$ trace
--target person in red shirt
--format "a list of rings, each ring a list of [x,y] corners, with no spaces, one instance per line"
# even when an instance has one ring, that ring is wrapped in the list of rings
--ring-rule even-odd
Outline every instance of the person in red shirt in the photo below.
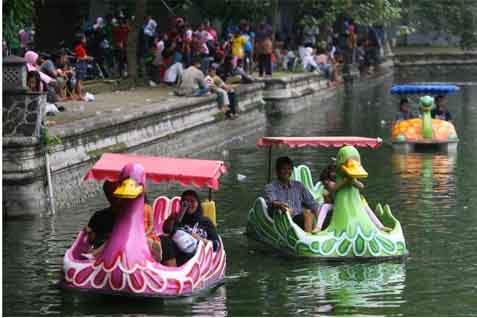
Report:
[[[83,87],[82,82],[86,77],[88,62],[93,60],[93,58],[87,55],[86,48],[85,49],[86,43],[86,38],[84,34],[78,35],[74,49],[75,56],[77,60],[76,67],[76,80],[77,80],[75,88],[76,92],[81,100],[83,97]]]

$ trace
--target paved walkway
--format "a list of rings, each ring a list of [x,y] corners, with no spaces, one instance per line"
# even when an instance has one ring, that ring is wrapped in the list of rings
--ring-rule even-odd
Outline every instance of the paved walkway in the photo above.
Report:
[[[47,116],[46,119],[49,126],[62,124],[78,120],[96,116],[106,116],[112,113],[125,111],[138,108],[147,104],[155,103],[163,101],[167,101],[180,98],[181,97],[174,96],[172,87],[160,85],[157,87],[138,87],[127,90],[101,93],[95,95],[95,101],[90,102],[80,101],[68,101],[55,103],[59,106],[65,106],[65,112],[56,113],[55,116]]]
[[[80,101],[70,101],[58,102],[56,106],[64,106],[66,111],[57,113],[53,116],[46,116],[46,125],[51,126],[60,125],[82,119],[98,116],[105,116],[117,112],[123,112],[127,110],[135,109],[145,105],[164,101],[168,101],[185,98],[173,95],[174,87],[161,84],[156,87],[141,86],[127,90],[120,90],[112,92],[106,92],[95,94],[95,101],[90,102]],[[302,75],[297,73],[276,72],[273,77],[274,79],[286,76]],[[264,80],[258,80],[257,82],[266,81]]]

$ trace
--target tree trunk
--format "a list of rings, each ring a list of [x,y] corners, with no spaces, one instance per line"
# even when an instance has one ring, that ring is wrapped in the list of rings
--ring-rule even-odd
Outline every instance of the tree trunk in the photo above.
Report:
[[[272,37],[272,41],[275,42],[276,34],[278,30],[280,17],[279,6],[279,0],[272,0],[270,4],[272,25],[273,34]]]
[[[138,62],[140,59],[138,56],[138,39],[139,32],[143,24],[146,13],[147,0],[136,0],[135,11],[135,19],[131,22],[127,45],[127,55],[128,73],[130,78],[134,80],[135,84],[137,84],[139,80],[138,71]]]

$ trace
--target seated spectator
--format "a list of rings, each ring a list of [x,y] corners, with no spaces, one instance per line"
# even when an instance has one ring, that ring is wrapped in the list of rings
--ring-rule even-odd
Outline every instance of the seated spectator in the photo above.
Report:
[[[237,62],[236,66],[233,68],[232,72],[232,76],[236,78],[240,78],[239,84],[240,83],[244,83],[246,84],[251,83],[255,80],[254,79],[251,75],[246,73],[243,67],[243,61],[242,59],[238,59]]]
[[[328,58],[328,55],[325,54],[324,50],[320,49],[319,54],[320,52],[320,54],[316,56],[316,61],[318,65],[318,69],[323,73],[328,80],[331,80],[332,76],[332,66]]]
[[[40,86],[42,91],[47,89],[47,85],[54,80],[53,78],[42,72],[41,72],[39,67],[37,64],[38,59],[38,55],[36,52],[32,51],[27,51],[24,57],[27,62],[27,70],[30,71],[37,71],[39,74],[41,80],[41,84]]]
[[[177,96],[196,97],[206,95],[209,91],[207,86],[205,82],[205,77],[200,69],[201,63],[200,59],[194,57],[192,64],[183,72],[182,76],[179,81],[178,86],[175,92]]]
[[[59,73],[57,67],[47,54],[40,54],[38,59],[38,63],[40,71],[50,76],[54,80],[50,82],[50,85],[48,86],[47,99],[48,102],[53,103],[67,99],[65,95],[66,95],[65,91],[66,81]]]
[[[294,70],[295,63],[296,59],[296,57],[295,53],[291,50],[284,50],[283,53],[284,58],[283,61],[283,69],[286,71],[290,72]]]
[[[229,80],[233,76],[232,73],[234,67],[232,63],[232,58],[230,55],[226,56],[225,57],[217,70],[218,75],[223,79],[226,83],[231,84]],[[239,83],[241,79],[241,77],[238,81]],[[234,82],[237,82],[235,79]]]
[[[56,53],[54,58],[54,62],[57,68],[57,74],[61,77],[66,81],[65,86],[65,98],[78,99],[79,97],[75,93],[78,82],[76,79],[76,75],[74,70],[72,66],[70,65],[67,53],[63,48]],[[81,86],[78,90],[82,90]]]
[[[170,86],[178,83],[184,71],[183,66],[181,62],[177,62],[168,67],[166,71],[165,72],[163,80],[166,84]]]
[[[235,95],[234,91],[232,87],[225,84],[221,78],[215,73],[219,65],[213,64],[209,68],[208,74],[205,80],[207,84],[213,92],[217,93],[218,97],[219,108],[226,114],[226,118],[233,119],[237,118],[235,103]]]
[[[302,61],[303,63],[304,69],[309,72],[313,72],[318,69],[318,65],[315,60],[313,54],[313,49],[310,47],[306,47],[305,50],[304,56]]]

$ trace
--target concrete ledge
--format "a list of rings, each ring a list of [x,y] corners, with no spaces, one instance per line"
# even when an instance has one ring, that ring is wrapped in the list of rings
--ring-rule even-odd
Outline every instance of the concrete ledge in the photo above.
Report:
[[[313,73],[307,73],[305,74],[300,74],[285,76],[278,78],[261,80],[265,85],[265,89],[263,95],[264,100],[267,104],[266,109],[268,115],[277,115],[295,113],[311,105],[307,102],[311,100],[311,96],[318,96],[317,93],[326,89],[327,87],[327,80],[321,75]]]

